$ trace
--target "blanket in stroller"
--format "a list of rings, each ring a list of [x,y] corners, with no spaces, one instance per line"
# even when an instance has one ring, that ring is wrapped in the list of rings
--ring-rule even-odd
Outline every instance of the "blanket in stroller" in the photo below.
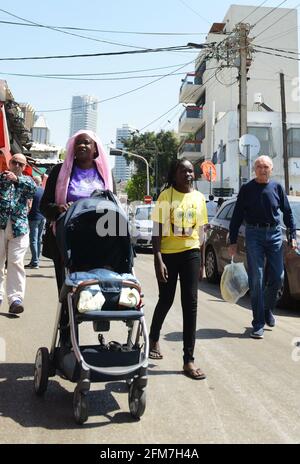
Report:
[[[129,308],[139,308],[141,304],[140,285],[135,276],[127,273],[119,274],[111,270],[102,268],[84,272],[74,272],[66,276],[65,284],[74,288],[79,287],[82,283],[92,280],[97,282],[90,285],[84,285],[77,294],[76,301],[77,310],[82,313],[87,311],[98,310],[111,310]]]

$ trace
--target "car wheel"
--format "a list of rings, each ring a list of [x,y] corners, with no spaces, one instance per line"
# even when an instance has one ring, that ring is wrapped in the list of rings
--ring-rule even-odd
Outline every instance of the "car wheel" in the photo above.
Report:
[[[284,276],[284,280],[282,285],[278,292],[277,297],[277,306],[283,308],[285,308],[289,306],[293,301],[292,297],[291,297],[287,273],[285,270]]]
[[[217,261],[215,253],[212,247],[210,247],[206,250],[205,257],[205,269],[206,279],[211,283],[215,283],[219,282],[220,278],[218,270]]]

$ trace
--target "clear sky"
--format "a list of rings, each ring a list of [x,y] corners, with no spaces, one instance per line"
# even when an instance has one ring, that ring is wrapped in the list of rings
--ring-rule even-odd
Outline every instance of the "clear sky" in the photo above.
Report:
[[[51,132],[51,142],[65,147],[69,134],[71,100],[73,95],[94,95],[100,101],[137,88],[146,84],[150,85],[133,93],[99,104],[98,132],[105,146],[115,139],[116,128],[127,123],[138,129],[148,126],[146,130],[177,129],[177,123],[182,107],[178,106],[152,125],[147,125],[177,104],[180,85],[185,73],[194,70],[193,61],[198,54],[191,51],[180,51],[104,57],[17,61],[1,61],[0,78],[6,79],[16,101],[31,103],[38,113],[44,114]],[[1,0],[0,8],[27,20],[44,25],[98,29],[112,32],[92,32],[73,30],[69,32],[92,38],[98,41],[77,37],[46,28],[11,25],[0,23],[1,37],[0,58],[127,51],[140,47],[149,48],[185,45],[189,42],[202,43],[212,23],[222,21],[226,12],[231,4],[260,5],[262,0],[231,2],[227,0],[208,1],[192,0],[104,0],[52,0],[44,3],[39,0]],[[127,78],[120,80],[67,80],[12,76],[7,73],[30,74],[43,74],[116,73],[111,75],[84,76],[80,79]],[[26,22],[9,15],[0,10],[0,21]],[[288,0],[281,5],[286,9],[297,6],[297,0]],[[274,7],[280,4],[280,0],[268,0],[263,6]],[[177,33],[172,35],[129,34],[129,32],[166,33]],[[159,79],[160,76],[169,73],[177,74]],[[47,112],[67,108],[65,111]],[[187,32],[191,35],[177,35]],[[128,33],[118,33],[113,31],[123,31]],[[124,73],[138,70],[142,72]],[[155,76],[142,78],[136,76]]]

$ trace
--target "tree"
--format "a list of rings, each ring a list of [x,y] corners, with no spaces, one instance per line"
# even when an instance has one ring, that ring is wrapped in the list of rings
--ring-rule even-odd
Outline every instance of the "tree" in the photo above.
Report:
[[[125,190],[128,196],[128,199],[130,202],[139,200],[142,201],[146,192],[145,188],[146,182],[146,172],[139,172],[141,173],[134,174],[130,180],[127,183]],[[150,182],[152,181],[153,183],[153,179],[150,175]]]
[[[169,167],[171,161],[177,158],[177,153],[180,142],[178,136],[174,132],[170,131],[166,132],[162,131],[157,134],[153,132],[147,132],[143,134],[134,134],[132,138],[124,141],[125,150],[141,155],[148,161],[151,175],[150,181],[150,185],[153,191],[157,193],[161,188],[165,184]],[[143,178],[141,174],[142,172],[145,180],[144,183],[143,195],[146,193],[145,184],[146,186],[146,179],[145,164],[143,161],[129,155],[125,155],[128,162],[134,160],[137,170],[137,174],[132,177],[130,186],[129,188],[136,192],[140,192],[139,188]],[[132,198],[135,200],[143,198]],[[137,183],[136,187],[133,185]]]

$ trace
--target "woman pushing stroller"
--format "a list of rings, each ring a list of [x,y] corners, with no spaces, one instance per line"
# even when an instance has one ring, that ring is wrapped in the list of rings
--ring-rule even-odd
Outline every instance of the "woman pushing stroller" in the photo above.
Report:
[[[49,222],[55,222],[58,218],[60,214],[66,212],[69,207],[73,202],[82,198],[90,197],[93,192],[97,189],[113,190],[113,181],[110,169],[107,155],[97,135],[91,131],[84,131],[82,130],[75,133],[68,141],[64,163],[54,167],[48,178],[44,194],[42,198],[40,208],[42,213]],[[64,272],[61,257],[52,228],[50,228],[47,235],[48,243],[44,245],[51,251],[46,257],[53,258],[58,290],[59,292],[64,281]]]

